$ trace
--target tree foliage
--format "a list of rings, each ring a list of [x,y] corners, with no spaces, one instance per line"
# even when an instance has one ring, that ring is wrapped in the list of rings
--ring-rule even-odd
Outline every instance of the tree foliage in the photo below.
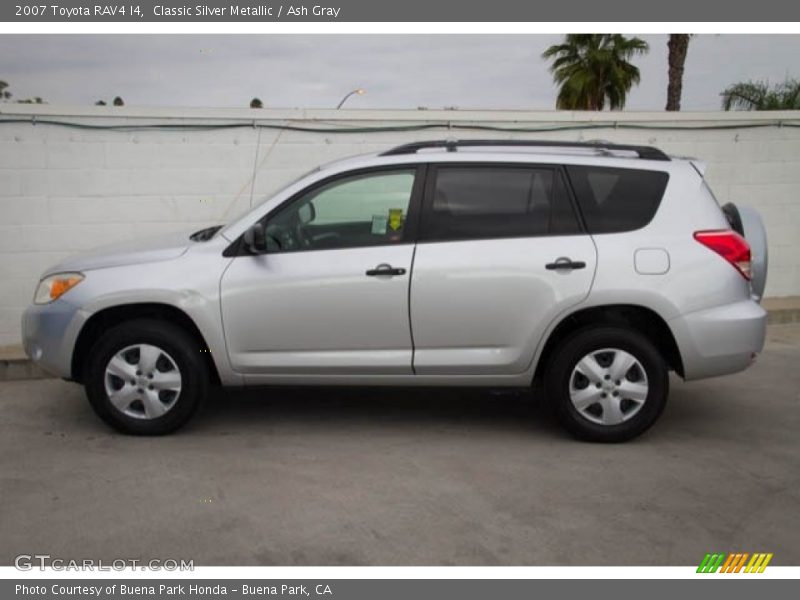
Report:
[[[800,80],[794,79],[788,79],[782,83],[771,86],[767,81],[743,82],[732,84],[721,93],[722,99],[722,108],[727,111],[732,110],[754,110],[758,111],[775,110],[800,110]]]
[[[0,100],[8,102],[14,96],[9,90],[10,85],[6,81],[0,80]],[[45,104],[45,101],[40,97],[37,96],[32,98],[20,99],[14,100],[13,102],[21,104]]]
[[[547,60],[553,59],[550,69],[556,84],[560,86],[556,105],[557,109],[576,110],[602,110],[607,106],[613,110],[623,108],[629,91],[640,81],[640,70],[629,61],[636,56],[646,54],[649,49],[648,43],[638,37],[628,38],[620,34],[567,34],[564,43],[549,47],[541,56]]]

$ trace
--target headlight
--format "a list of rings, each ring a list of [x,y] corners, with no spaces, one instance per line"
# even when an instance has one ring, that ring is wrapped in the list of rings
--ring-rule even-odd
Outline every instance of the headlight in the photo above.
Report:
[[[34,297],[34,304],[46,304],[55,300],[74,287],[84,279],[84,275],[80,273],[75,272],[73,273],[61,273],[49,276],[42,280],[39,284]]]

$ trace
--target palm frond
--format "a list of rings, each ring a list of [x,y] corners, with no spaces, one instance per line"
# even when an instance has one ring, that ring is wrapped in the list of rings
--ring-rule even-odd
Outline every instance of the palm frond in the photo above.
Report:
[[[767,82],[742,82],[730,86],[721,93],[722,99],[722,108],[727,111],[732,110],[766,110],[768,100],[769,88]]]
[[[559,89],[556,108],[579,110],[603,110],[607,103],[611,109],[620,109],[624,107],[627,94],[640,80],[640,70],[629,62],[630,58],[646,53],[649,49],[648,44],[639,38],[627,38],[620,34],[567,34],[563,43],[549,47],[541,56],[546,59],[553,59],[549,69]]]

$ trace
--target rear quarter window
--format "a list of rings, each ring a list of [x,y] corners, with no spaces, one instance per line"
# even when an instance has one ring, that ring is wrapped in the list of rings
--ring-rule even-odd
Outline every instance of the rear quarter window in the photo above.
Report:
[[[603,167],[568,165],[566,169],[589,233],[595,234],[631,231],[644,227],[651,221],[657,211],[665,190],[669,177],[666,172],[634,169],[623,169]]]

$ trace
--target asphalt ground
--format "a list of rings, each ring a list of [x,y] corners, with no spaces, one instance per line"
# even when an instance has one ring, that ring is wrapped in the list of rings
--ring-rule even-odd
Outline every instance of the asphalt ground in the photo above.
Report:
[[[113,433],[92,412],[79,386],[54,379],[0,382],[0,564],[11,565],[18,554],[45,554],[64,559],[191,559],[199,565],[697,565],[707,552],[773,552],[773,565],[800,563],[800,324],[770,326],[768,346],[753,367],[737,375],[688,384],[673,377],[670,403],[653,430],[631,442],[614,446],[583,443],[567,437],[548,417],[536,395],[485,390],[310,388],[215,392],[201,413],[182,431],[163,438],[136,438]]]

